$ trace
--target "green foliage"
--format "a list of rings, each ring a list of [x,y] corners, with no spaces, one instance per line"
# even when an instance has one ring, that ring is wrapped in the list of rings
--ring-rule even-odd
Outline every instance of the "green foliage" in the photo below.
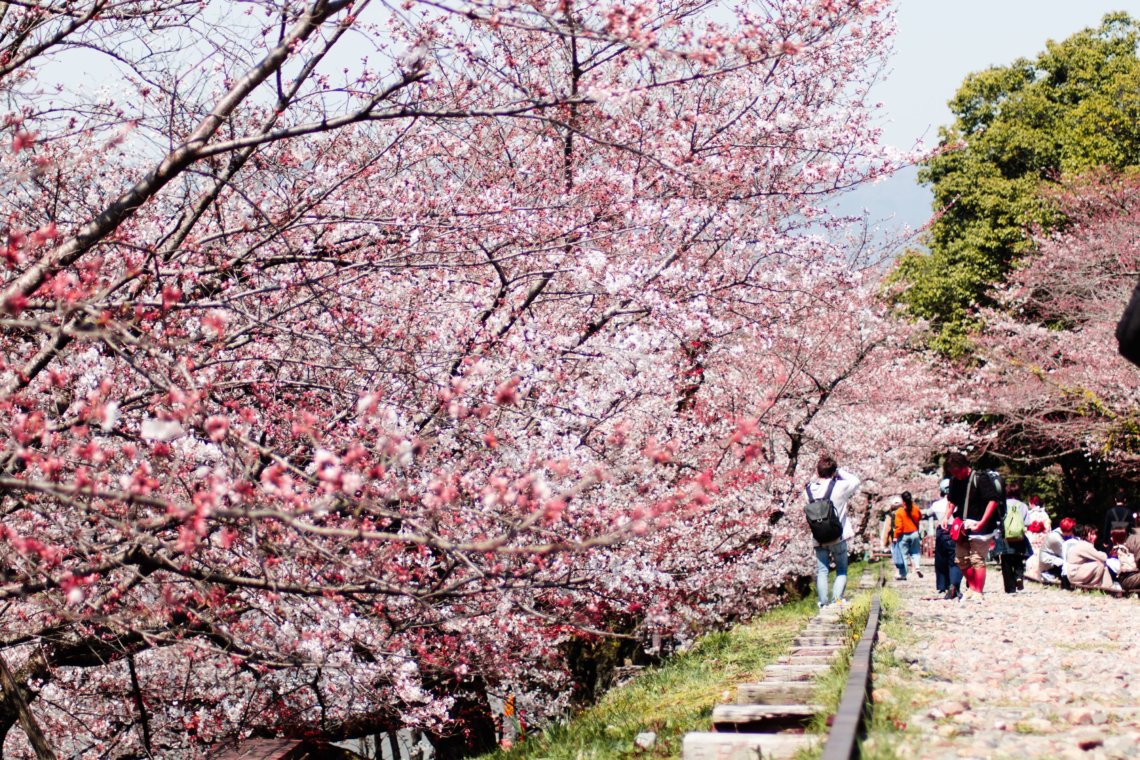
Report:
[[[1137,55],[1140,22],[1123,13],[1106,15],[1100,27],[1084,30],[1059,43],[1051,41],[1035,60],[1021,59],[968,76],[949,104],[956,120],[941,131],[941,150],[920,171],[919,181],[931,184],[939,216],[931,227],[930,252],[911,251],[901,257],[891,282],[902,285],[899,298],[913,316],[929,320],[938,332],[933,343],[946,353],[957,354],[965,347],[972,308],[988,303],[987,293],[1029,248],[1031,229],[1050,229],[1064,222],[1040,191],[1064,176],[1103,167],[1119,170],[1140,164],[1140,59]]]

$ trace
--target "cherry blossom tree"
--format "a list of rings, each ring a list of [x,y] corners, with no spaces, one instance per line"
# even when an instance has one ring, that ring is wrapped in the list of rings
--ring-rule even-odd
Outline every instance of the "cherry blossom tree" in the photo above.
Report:
[[[2,361],[4,563],[0,730],[6,755],[194,756],[219,742],[260,732],[342,738],[419,725],[451,756],[493,743],[487,698],[513,691],[535,718],[558,714],[574,690],[567,655],[572,643],[615,634],[635,641],[748,616],[775,599],[765,590],[806,572],[807,540],[791,515],[811,454],[827,447],[891,485],[911,476],[935,400],[896,380],[925,370],[901,326],[876,307],[873,256],[848,243],[821,199],[890,172],[903,158],[879,149],[867,87],[880,70],[892,27],[888,7],[868,0],[771,0],[727,8],[693,0],[623,4],[472,2],[259,2],[106,1],[8,6],[0,20],[0,74],[7,107]],[[96,91],[68,86],[68,73],[97,57],[115,86]]]
[[[1138,468],[1135,415],[1138,398],[1135,369],[1117,354],[1113,332],[1140,270],[1140,253],[1136,235],[1140,219],[1140,186],[1134,177],[1105,172],[1071,179],[1055,199],[1068,222],[1060,232],[1038,236],[1036,253],[1020,267],[1003,295],[1002,309],[986,312],[986,328],[980,337],[984,364],[964,388],[976,399],[991,447],[1010,457],[1043,465],[1059,463],[1065,472],[1067,495],[1078,505],[1100,496],[1113,477],[1134,477]]]

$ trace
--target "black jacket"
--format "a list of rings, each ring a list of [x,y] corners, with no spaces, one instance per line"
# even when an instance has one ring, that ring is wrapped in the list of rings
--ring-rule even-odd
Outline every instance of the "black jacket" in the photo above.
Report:
[[[1115,333],[1118,344],[1119,353],[1133,364],[1140,365],[1140,283],[1139,281],[1117,325]]]

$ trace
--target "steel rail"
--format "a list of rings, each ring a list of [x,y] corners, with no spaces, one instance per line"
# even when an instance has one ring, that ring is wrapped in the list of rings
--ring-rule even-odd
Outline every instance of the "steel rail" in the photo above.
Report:
[[[852,654],[849,674],[829,733],[821,754],[821,760],[851,760],[859,757],[859,740],[864,735],[865,723],[872,705],[872,662],[873,648],[877,638],[881,607],[880,595],[877,589],[872,598],[869,615],[863,633]],[[880,569],[878,586],[882,586],[882,573]]]

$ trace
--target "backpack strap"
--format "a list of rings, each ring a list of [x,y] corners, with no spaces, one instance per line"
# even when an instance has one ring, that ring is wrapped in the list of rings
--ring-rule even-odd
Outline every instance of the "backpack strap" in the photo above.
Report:
[[[829,480],[827,488],[823,497],[823,499],[830,500],[831,495],[835,484],[838,478],[838,474]],[[805,493],[809,503],[814,501],[810,488],[811,484],[810,483],[805,486]]]
[[[968,507],[970,503],[971,488],[974,482],[974,478],[976,477],[976,470],[971,470],[971,473],[967,483],[966,492],[961,506],[962,512],[962,517],[963,521],[968,518]]]

